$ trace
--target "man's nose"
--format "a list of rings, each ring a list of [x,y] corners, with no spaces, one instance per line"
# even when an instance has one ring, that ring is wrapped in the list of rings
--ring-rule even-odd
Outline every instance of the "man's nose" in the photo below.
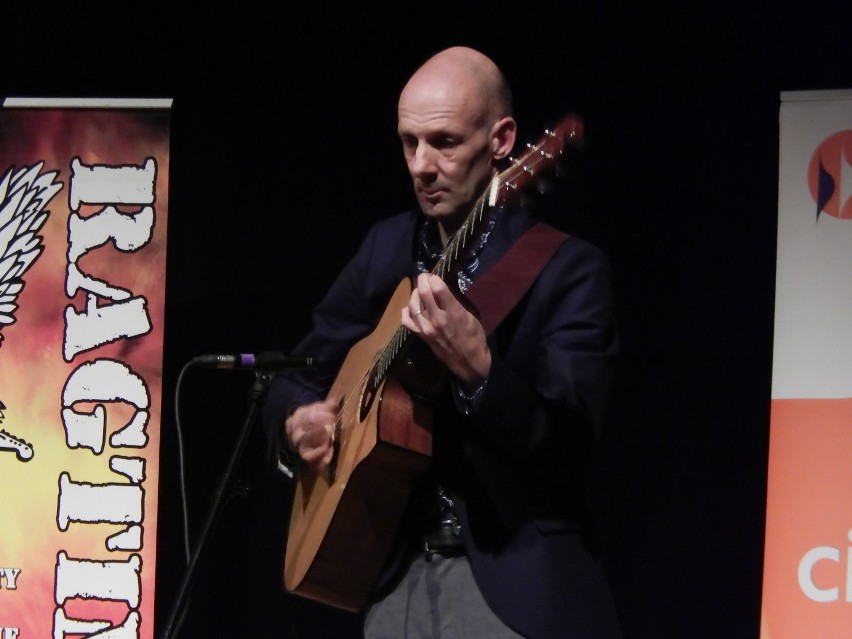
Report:
[[[413,175],[421,176],[435,173],[435,167],[433,154],[431,148],[425,144],[418,144],[412,156],[410,169]]]

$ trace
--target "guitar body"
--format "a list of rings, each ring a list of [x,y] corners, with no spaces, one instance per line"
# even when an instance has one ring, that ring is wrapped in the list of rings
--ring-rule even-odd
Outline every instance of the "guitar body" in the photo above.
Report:
[[[333,469],[329,474],[304,473],[297,482],[291,516],[284,566],[284,585],[290,592],[353,612],[362,608],[384,562],[411,492],[413,482],[427,467],[431,453],[431,410],[428,404],[404,388],[401,375],[388,375],[376,391],[371,391],[368,384],[376,355],[399,327],[400,311],[408,302],[412,288],[409,280],[404,280],[397,288],[376,329],[350,350],[328,395],[344,398],[337,428],[337,451]],[[398,365],[406,368],[411,362],[404,358]]]

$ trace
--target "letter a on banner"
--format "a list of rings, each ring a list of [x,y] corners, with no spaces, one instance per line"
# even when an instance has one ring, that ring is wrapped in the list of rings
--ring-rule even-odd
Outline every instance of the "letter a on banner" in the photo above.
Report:
[[[0,637],[106,636],[126,639],[153,638],[159,453],[171,100],[6,99],[0,114],[0,522]]]
[[[852,636],[852,331],[852,112],[852,91],[783,93],[780,117],[780,153],[775,322],[761,639],[847,639]]]

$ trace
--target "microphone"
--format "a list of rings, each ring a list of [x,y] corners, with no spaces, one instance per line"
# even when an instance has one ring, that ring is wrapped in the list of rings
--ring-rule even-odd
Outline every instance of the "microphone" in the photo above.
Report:
[[[223,354],[210,354],[194,357],[192,363],[206,368],[227,369],[244,369],[260,371],[278,371],[290,369],[312,369],[318,367],[318,359],[313,357],[285,355],[280,352],[266,351],[256,355],[250,354],[227,355]]]

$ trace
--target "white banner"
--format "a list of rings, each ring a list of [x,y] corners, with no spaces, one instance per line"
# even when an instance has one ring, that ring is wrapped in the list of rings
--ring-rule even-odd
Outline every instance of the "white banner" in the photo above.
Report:
[[[852,285],[852,91],[783,93],[781,106],[778,229],[774,348],[761,639],[847,639],[852,636],[852,336]]]

